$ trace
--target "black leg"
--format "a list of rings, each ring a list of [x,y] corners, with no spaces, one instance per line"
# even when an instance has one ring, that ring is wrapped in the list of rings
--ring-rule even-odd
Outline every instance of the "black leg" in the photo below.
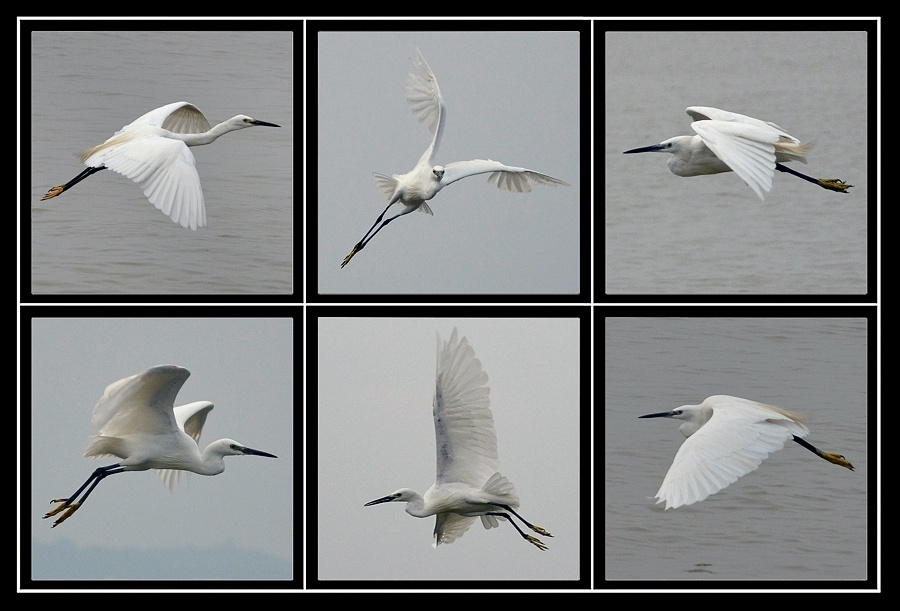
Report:
[[[65,184],[53,187],[47,193],[40,201],[43,201],[59,195],[81,181],[95,173],[105,169],[106,169],[105,165],[98,167],[88,167],[77,176]]]
[[[791,174],[809,182],[830,190],[847,193],[847,189],[853,186],[845,183],[839,179],[817,179],[801,173],[779,163],[775,163],[775,169],[779,171]]]
[[[75,493],[67,499],[56,499],[50,502],[61,504],[44,515],[44,519],[54,516],[63,511],[66,511],[54,522],[53,527],[57,526],[73,514],[85,501],[99,482],[107,476],[125,471],[125,469],[118,464],[115,464],[97,468]],[[78,503],[76,501],[84,489],[88,488]]]
[[[521,516],[513,509],[509,506],[505,505],[498,505],[510,512],[517,517],[528,527],[535,532],[544,536],[553,538],[553,535],[548,532],[541,527],[532,524],[526,520]]]
[[[803,447],[820,457],[830,462],[854,471],[855,469],[851,463],[847,461],[843,455],[821,451],[816,447],[797,436],[793,436],[793,440]]]
[[[357,243],[351,251],[345,258],[341,264],[341,268],[347,265],[354,255],[364,248],[369,241],[383,228],[392,221],[398,217],[409,213],[417,208],[406,207],[403,211],[396,215],[387,219],[373,232],[372,231],[375,227],[380,222],[387,210],[392,204],[389,204],[381,214],[373,225],[361,241]]]
[[[541,550],[543,551],[547,549],[547,547],[543,542],[536,538],[523,532],[521,528],[514,521],[509,514],[498,512],[489,512],[487,515],[495,516],[503,518],[513,525],[513,526],[525,540],[533,544]]]

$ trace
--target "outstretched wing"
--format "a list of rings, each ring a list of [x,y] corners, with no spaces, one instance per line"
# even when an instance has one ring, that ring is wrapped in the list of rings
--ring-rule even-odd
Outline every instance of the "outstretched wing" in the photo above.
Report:
[[[436,486],[447,483],[460,482],[480,489],[499,468],[496,438],[492,413],[489,406],[489,395],[488,378],[467,339],[458,337],[458,332],[455,327],[448,342],[442,342],[438,339],[436,387],[433,405],[437,455]]]
[[[542,173],[520,167],[508,166],[498,161],[474,159],[474,160],[453,162],[444,166],[444,174],[441,180],[442,187],[464,178],[478,174],[491,173],[487,182],[497,185],[498,189],[519,193],[526,193],[531,191],[531,185],[536,184],[552,186],[560,185],[569,186],[566,182]]]
[[[417,55],[407,77],[407,84],[405,89],[407,100],[415,117],[428,128],[433,137],[432,143],[420,158],[429,161],[437,151],[443,131],[445,119],[445,105],[435,76],[419,50],[417,48]]]
[[[683,442],[656,495],[658,502],[666,502],[666,509],[698,502],[728,486],[742,476],[755,470],[768,455],[780,449],[795,436],[802,437],[808,434],[809,430],[788,412],[782,413],[759,406],[754,402],[734,397],[718,396],[740,405],[741,409],[728,409],[728,405],[713,408],[713,414],[705,424]]]
[[[175,397],[191,373],[185,368],[173,365],[161,365],[122,379],[107,386],[103,395],[94,408],[92,414],[92,422],[98,433],[105,436],[120,436],[138,432],[149,434],[166,434],[178,429],[172,407]]]

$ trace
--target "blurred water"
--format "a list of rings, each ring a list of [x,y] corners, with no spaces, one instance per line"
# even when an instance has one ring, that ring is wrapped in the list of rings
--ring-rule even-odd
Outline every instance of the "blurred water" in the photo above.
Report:
[[[601,32],[596,43],[606,49],[604,104],[596,103],[597,121],[605,119],[606,292],[613,294],[860,294],[873,288],[866,285],[868,232],[867,147],[867,90],[866,32]],[[676,176],[667,169],[668,154],[623,155],[622,151],[659,142],[672,136],[693,134],[685,108],[694,105],[712,106],[774,122],[802,141],[814,141],[808,167],[798,163],[800,171],[817,177],[840,178],[854,185],[848,195],[827,191],[783,173],[776,173],[773,189],[762,202],[735,173],[685,178]],[[822,74],[841,74],[840,87]]]
[[[293,34],[289,32],[38,32],[32,36],[31,195],[29,210],[22,209],[22,240],[30,240],[31,272],[31,291],[36,294],[130,293],[135,294],[209,293],[213,294],[290,293],[293,286]],[[192,148],[204,191],[208,226],[193,232],[174,223],[147,201],[138,185],[111,171],[94,175],[60,197],[40,202],[49,187],[69,181],[83,169],[77,153],[101,142],[146,111],[180,99],[196,104],[213,125],[239,113],[280,124],[281,128],[255,128],[228,134],[211,145]]]
[[[604,463],[606,500],[604,509],[595,506],[597,525],[605,534],[605,579],[617,580],[863,580],[867,575],[867,504],[875,500],[867,489],[867,376],[866,321],[859,319],[679,318],[611,318],[606,320],[606,379]],[[700,503],[666,511],[653,498],[683,439],[676,421],[638,419],[639,415],[697,403],[712,394],[730,394],[781,406],[806,416],[811,433],[806,439],[821,449],[844,454],[857,470],[852,472],[826,462],[792,443],[769,457],[758,469]]]

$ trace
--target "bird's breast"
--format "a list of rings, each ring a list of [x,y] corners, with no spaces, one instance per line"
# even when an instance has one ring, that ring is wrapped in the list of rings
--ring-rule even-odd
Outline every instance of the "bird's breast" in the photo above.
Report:
[[[668,167],[673,174],[684,177],[712,174],[733,171],[730,167],[713,153],[710,149],[700,142],[696,145],[680,151],[668,161]]]

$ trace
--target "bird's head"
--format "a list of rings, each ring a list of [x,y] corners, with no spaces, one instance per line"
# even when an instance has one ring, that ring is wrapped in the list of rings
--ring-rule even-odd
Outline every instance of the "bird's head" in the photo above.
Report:
[[[623,154],[627,154],[649,152],[665,152],[675,154],[681,149],[683,145],[682,143],[685,138],[690,139],[690,137],[678,136],[664,141],[658,144],[632,149],[624,152]]]
[[[225,438],[214,442],[207,448],[206,452],[216,453],[222,456],[236,455],[239,456],[250,455],[277,458],[275,455],[251,448],[245,446],[234,440]]]
[[[255,126],[282,127],[280,125],[255,119],[245,115],[237,115],[226,121],[230,131]]]
[[[369,506],[389,502],[408,502],[415,497],[418,496],[416,492],[407,488],[402,488],[386,496],[369,502],[363,506]]]
[[[639,418],[658,418],[662,417],[683,419],[684,417],[683,411],[680,408],[670,411],[647,414],[639,416]]]
[[[433,166],[432,173],[438,182],[443,178],[445,171],[444,167],[440,165]]]
[[[684,436],[688,437],[697,431],[706,421],[709,418],[702,412],[701,405],[684,405],[673,410],[664,412],[654,413],[639,416],[639,418],[671,418],[686,421],[678,428]]]

